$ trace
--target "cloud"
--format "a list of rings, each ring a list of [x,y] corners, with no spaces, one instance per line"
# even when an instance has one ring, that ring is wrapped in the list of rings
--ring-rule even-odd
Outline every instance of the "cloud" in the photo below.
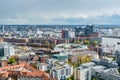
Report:
[[[119,23],[120,19],[120,4],[119,6],[120,0],[98,0],[100,1],[96,0],[9,0],[11,1],[5,0],[0,0],[0,23],[9,23],[14,24],[18,23],[23,24],[21,23],[32,24],[76,24],[99,23],[112,23],[114,24]]]

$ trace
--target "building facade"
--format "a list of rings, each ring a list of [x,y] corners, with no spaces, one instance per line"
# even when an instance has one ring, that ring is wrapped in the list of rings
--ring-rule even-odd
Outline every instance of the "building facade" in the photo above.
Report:
[[[92,62],[81,64],[83,65],[79,65],[81,66],[77,68],[74,70],[74,80],[91,80],[92,78],[93,75],[96,79],[97,77],[97,80],[120,80],[120,75],[118,71],[118,67],[117,63],[114,62],[114,61],[107,59],[102,59],[98,60],[100,59],[96,60],[98,59],[92,61]]]
[[[90,37],[90,36],[94,31],[94,26],[92,25],[85,25],[87,26],[80,27],[76,27],[75,30],[75,37]]]
[[[71,76],[73,73],[73,67],[66,64],[62,66],[57,67],[59,66],[53,67],[50,71],[50,75],[53,76],[51,77],[56,79],[59,80],[64,76],[67,78]]]
[[[6,43],[4,44],[5,43],[1,44],[0,45],[0,57],[6,57],[11,56],[15,54],[14,48],[15,47],[11,45]]]
[[[66,30],[62,30],[62,38],[68,39],[69,37],[69,32]]]

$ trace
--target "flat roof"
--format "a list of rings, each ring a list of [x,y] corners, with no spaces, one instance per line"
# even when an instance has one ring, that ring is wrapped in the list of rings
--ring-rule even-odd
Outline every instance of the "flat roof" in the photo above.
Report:
[[[85,63],[80,66],[83,66],[88,67],[96,65],[94,62],[88,62],[90,63]]]
[[[94,69],[100,70],[104,70],[106,67],[101,65],[97,65],[92,67]]]

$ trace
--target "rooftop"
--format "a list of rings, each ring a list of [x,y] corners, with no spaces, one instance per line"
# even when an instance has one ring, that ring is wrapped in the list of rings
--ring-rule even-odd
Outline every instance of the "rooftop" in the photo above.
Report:
[[[49,75],[46,73],[40,70],[36,70],[36,69],[30,66],[28,66],[30,65],[25,62],[22,63],[14,65],[1,68],[0,69],[0,74],[2,77],[15,76],[24,77],[22,76],[27,77],[43,77],[44,74],[44,77],[49,78]]]

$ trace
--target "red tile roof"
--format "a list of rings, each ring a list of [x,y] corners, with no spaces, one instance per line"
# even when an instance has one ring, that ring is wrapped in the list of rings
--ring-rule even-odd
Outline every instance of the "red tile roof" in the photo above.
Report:
[[[9,77],[13,76],[22,77],[36,77],[45,78],[41,80],[48,80],[49,76],[48,74],[40,70],[36,70],[36,69],[30,66],[28,65],[30,64],[25,63],[21,63],[21,64],[10,66],[5,67],[1,68],[0,69],[0,75],[3,77]]]

